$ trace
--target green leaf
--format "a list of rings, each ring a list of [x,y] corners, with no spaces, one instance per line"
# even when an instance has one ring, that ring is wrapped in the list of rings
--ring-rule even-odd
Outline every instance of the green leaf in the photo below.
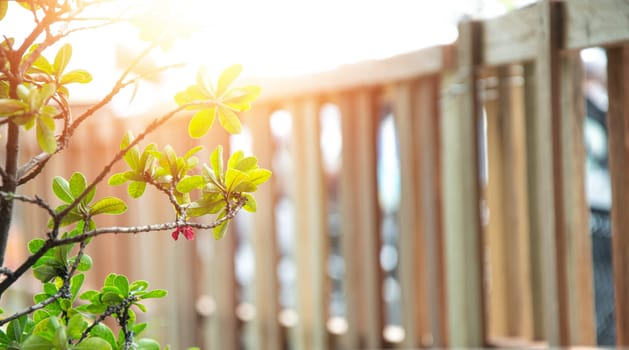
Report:
[[[143,323],[139,323],[132,326],[132,329],[134,333],[136,336],[140,334],[145,330],[148,325],[148,323],[144,322]]]
[[[126,203],[121,199],[114,197],[105,197],[96,202],[91,208],[91,215],[105,214],[116,215],[124,213],[127,209]]]
[[[107,293],[103,293],[101,298],[101,302],[107,305],[115,305],[120,303],[124,300],[123,299],[118,293],[109,292],[105,292]]]
[[[82,293],[79,297],[79,299],[83,300],[90,301],[99,294],[97,291],[92,290]]]
[[[112,345],[107,341],[103,339],[95,337],[91,337],[86,339],[74,347],[74,350],[113,350]]]
[[[59,274],[58,270],[54,267],[48,264],[45,264],[40,266],[33,268],[33,273],[35,277],[36,278],[41,281],[44,282],[50,281],[53,278]]]
[[[52,340],[53,345],[54,349],[58,349],[63,350],[67,349],[68,342],[68,338],[66,328],[66,327],[61,326],[63,327],[58,327],[56,330],[55,335]]]
[[[44,283],[43,288],[44,292],[49,296],[51,296],[55,295],[58,291],[57,287],[52,283]]]
[[[148,338],[143,338],[137,341],[137,350],[160,350],[160,344],[156,341],[152,339]]]
[[[85,279],[85,275],[81,273],[82,274],[77,274],[71,278],[70,285],[70,290],[72,297],[72,301],[74,301]]]
[[[244,209],[249,212],[256,212],[257,208],[257,204],[255,199],[251,194],[247,193],[245,193],[244,196],[246,198],[246,202],[242,209]]]
[[[24,315],[16,319],[15,319],[9,323],[6,329],[9,340],[14,340],[19,343],[23,342],[22,341],[23,335],[26,329],[28,320],[26,315]]]
[[[67,203],[72,203],[74,200],[74,196],[71,191],[67,180],[60,176],[56,176],[53,180],[52,187],[53,191],[58,198],[63,201]]]
[[[129,295],[129,283],[127,277],[123,275],[117,275],[114,280],[114,284],[125,298]]]
[[[85,254],[84,253],[81,257],[79,264],[77,266],[77,270],[82,271],[86,271],[90,270],[93,264],[93,260],[92,259],[89,255]],[[73,260],[70,262],[74,262],[74,258]]]
[[[92,75],[88,72],[84,70],[79,69],[77,70],[73,70],[65,74],[61,77],[60,84],[81,83],[88,83],[92,81]]]
[[[88,326],[87,322],[82,315],[78,313],[71,317],[68,323],[68,334],[71,338],[76,339],[80,339],[83,332]]]
[[[116,340],[114,335],[110,328],[105,325],[101,323],[99,323],[90,331],[90,335],[104,340],[113,348],[117,348]],[[90,339],[92,338],[88,338],[88,340]]]
[[[61,75],[65,69],[72,55],[72,47],[68,42],[60,48],[55,57],[54,64],[54,69],[57,76]]]
[[[229,87],[236,79],[240,74],[242,70],[242,65],[236,64],[229,67],[223,71],[219,77],[217,85],[217,89],[216,93],[217,97],[222,97],[227,91]]]
[[[148,287],[148,282],[144,280],[139,280],[132,282],[129,286],[129,290],[132,292],[138,292],[145,291]]]
[[[133,198],[138,198],[142,196],[146,188],[146,183],[144,182],[134,181],[129,184],[128,189],[128,194]]]
[[[15,113],[22,112],[27,110],[29,106],[21,101],[7,98],[0,98],[0,116],[9,116]]]
[[[89,204],[93,199],[95,195],[96,190],[96,186],[93,186],[89,192],[82,198],[81,203],[82,204],[87,207]]]
[[[28,249],[31,254],[33,254],[40,250],[44,245],[45,243],[44,239],[36,238],[28,242]]]
[[[188,193],[195,189],[203,187],[206,183],[204,178],[200,175],[189,176],[184,178],[177,184],[176,188],[178,192],[184,193]]]
[[[49,123],[46,123],[43,114],[37,119],[36,130],[37,140],[40,147],[45,153],[51,154],[55,152],[57,147],[56,139],[54,133],[54,123],[52,129]]]
[[[162,298],[166,296],[167,296],[168,292],[166,290],[162,289],[156,289],[145,293],[140,296],[139,295],[140,299],[158,298]]]
[[[125,176],[125,173],[116,173],[109,178],[108,183],[109,185],[114,186],[120,185],[125,183],[130,180]]]
[[[203,109],[194,114],[188,126],[188,130],[190,137],[194,138],[198,138],[202,137],[207,134],[214,122],[216,113],[216,107],[211,107],[206,109]]]
[[[139,309],[146,314],[147,310],[146,306],[140,303],[134,303],[138,308]]]
[[[218,113],[219,121],[225,130],[231,134],[237,134],[241,132],[241,124],[239,119],[235,112],[228,108],[218,107]]]
[[[50,340],[38,335],[32,335],[22,344],[20,349],[25,350],[49,350],[54,348],[53,342]]]
[[[216,240],[219,240],[223,238],[227,230],[228,226],[228,221],[224,221],[213,229],[213,235]]]
[[[69,187],[72,194],[74,198],[75,198],[82,194],[85,190],[87,186],[87,182],[85,177],[82,173],[78,172],[74,172],[70,178],[69,181]]]

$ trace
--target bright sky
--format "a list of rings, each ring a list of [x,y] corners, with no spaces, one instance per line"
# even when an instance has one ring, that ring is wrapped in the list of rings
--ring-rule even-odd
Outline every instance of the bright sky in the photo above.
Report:
[[[342,65],[370,59],[384,58],[434,45],[452,42],[457,36],[455,24],[460,17],[466,14],[490,16],[505,12],[504,0],[399,0],[289,1],[271,0],[267,1],[169,0],[120,0],[120,6],[163,3],[167,18],[174,18],[185,23],[196,23],[202,30],[190,38],[179,39],[169,52],[158,51],[150,58],[157,64],[185,62],[188,68],[169,73],[165,78],[168,83],[145,92],[153,96],[165,94],[169,96],[193,82],[197,67],[203,63],[215,75],[230,64],[241,63],[244,67],[243,77],[276,76],[291,76],[326,70]],[[129,25],[122,25],[115,28],[76,34],[72,40],[75,44],[74,55],[69,68],[85,68],[94,74],[93,89],[83,89],[72,94],[79,99],[90,99],[90,94],[83,96],[82,90],[106,90],[116,76],[116,50],[139,51],[146,44],[138,40],[137,30]],[[6,18],[0,24],[0,33],[20,38],[19,29],[27,30],[32,22],[28,12],[13,3]],[[515,0],[516,5],[531,1]],[[54,57],[55,49],[46,56]],[[98,15],[107,15],[102,10]]]

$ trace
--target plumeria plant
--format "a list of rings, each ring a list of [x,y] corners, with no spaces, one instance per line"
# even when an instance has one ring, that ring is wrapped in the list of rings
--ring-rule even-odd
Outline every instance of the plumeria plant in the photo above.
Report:
[[[41,282],[41,290],[35,294],[31,306],[12,314],[5,314],[0,308],[0,349],[84,349],[97,350],[120,349],[162,349],[156,340],[140,337],[148,323],[139,322],[136,313],[146,311],[145,300],[167,296],[165,290],[150,288],[146,280],[130,281],[125,275],[110,273],[99,290],[84,290],[83,285],[93,261],[85,250],[88,245],[99,243],[97,237],[106,234],[133,234],[156,231],[170,233],[175,240],[182,236],[189,241],[198,232],[211,230],[215,239],[223,238],[230,220],[242,209],[256,211],[256,203],[252,193],[272,176],[270,171],[259,167],[257,159],[240,151],[235,152],[226,160],[221,145],[215,148],[205,163],[196,156],[203,146],[195,147],[179,156],[170,145],[160,146],[154,143],[141,147],[152,133],[177,115],[191,115],[187,134],[194,139],[206,135],[216,119],[228,133],[238,133],[242,129],[238,113],[248,110],[261,91],[258,86],[234,86],[242,68],[238,65],[228,67],[213,84],[205,68],[199,69],[196,81],[175,95],[176,107],[158,116],[137,135],[128,132],[120,137],[120,148],[94,178],[88,178],[78,169],[68,178],[57,176],[49,183],[56,198],[44,198],[36,194],[23,194],[19,188],[38,177],[49,162],[67,147],[69,140],[80,131],[84,122],[109,103],[122,89],[170,67],[162,67],[140,74],[133,73],[152,50],[173,45],[172,27],[146,15],[113,18],[88,18],[88,10],[112,0],[50,0],[12,1],[0,0],[0,21],[15,11],[25,11],[33,17],[33,29],[20,41],[5,35],[0,44],[0,130],[6,145],[3,164],[0,169],[0,298],[21,278],[30,273]],[[48,53],[54,45],[68,39],[75,32],[106,26],[125,20],[140,25],[140,37],[147,41],[147,47],[131,63],[106,95],[79,115],[74,115],[69,101],[71,85],[91,83],[92,77],[87,69],[67,70],[74,48],[66,42],[56,52]],[[101,215],[122,215],[127,209],[125,198],[97,195],[98,188],[126,184],[129,198],[138,199],[149,189],[162,193],[173,209],[173,216],[165,223],[127,227],[98,227],[94,218]],[[47,227],[28,243],[29,256],[15,268],[6,267],[4,260],[14,209],[18,205],[34,205],[49,217]],[[20,158],[20,134],[34,133],[41,153],[30,159]],[[126,171],[111,174],[113,165],[126,162]],[[201,223],[190,218],[210,216],[210,223]],[[52,201],[63,203],[55,207]]]

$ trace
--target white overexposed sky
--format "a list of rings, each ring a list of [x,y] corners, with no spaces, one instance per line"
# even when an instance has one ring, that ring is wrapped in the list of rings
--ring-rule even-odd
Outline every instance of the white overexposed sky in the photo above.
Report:
[[[193,36],[177,40],[172,49],[166,52],[158,50],[150,57],[156,64],[187,63],[186,68],[171,72],[165,76],[167,84],[152,86],[148,83],[143,85],[137,98],[141,99],[143,95],[156,97],[169,96],[193,82],[197,67],[202,64],[214,75],[233,63],[244,65],[243,77],[292,76],[328,70],[338,66],[370,59],[380,59],[430,46],[452,42],[457,38],[456,23],[462,16],[488,17],[505,13],[507,5],[522,6],[532,0],[391,0],[299,1],[277,0],[262,1],[172,0],[120,0],[121,6],[154,4],[158,2],[164,3],[166,16],[187,23],[194,23],[202,29]],[[139,52],[146,44],[138,40],[137,29],[127,24],[117,26],[73,35],[74,55],[68,69],[85,68],[95,76],[91,89],[72,89],[72,97],[78,100],[91,100],[93,94],[99,96],[110,87],[120,70],[116,65],[116,49]],[[32,24],[30,13],[12,2],[7,16],[0,24],[0,34],[21,39]],[[114,10],[99,9],[98,16],[114,15]],[[55,47],[45,54],[50,59],[54,58]],[[129,91],[121,99],[129,99],[133,92]]]

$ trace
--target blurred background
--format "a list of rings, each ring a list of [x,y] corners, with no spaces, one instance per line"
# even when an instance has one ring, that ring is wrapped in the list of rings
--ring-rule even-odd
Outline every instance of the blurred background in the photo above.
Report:
[[[233,62],[244,65],[242,80],[262,85],[263,94],[252,110],[243,114],[244,132],[229,136],[215,124],[210,134],[196,141],[184,137],[189,116],[181,116],[149,138],[161,147],[170,143],[180,154],[198,143],[205,147],[198,157],[205,162],[216,144],[258,156],[261,166],[273,170],[273,179],[258,192],[258,213],[239,213],[224,240],[215,241],[209,232],[198,232],[194,241],[173,241],[166,232],[101,238],[87,249],[96,266],[87,283],[96,289],[109,272],[125,273],[132,279],[147,279],[154,288],[168,288],[170,296],[148,305],[149,335],[176,349],[197,345],[204,349],[324,349],[471,346],[617,345],[610,213],[612,200],[608,134],[607,49],[629,43],[622,18],[613,17],[601,26],[595,11],[613,15],[613,2],[576,1],[572,7],[559,2],[506,0],[261,2],[245,1],[136,1],[132,4],[158,10],[158,15],[198,30],[175,40],[169,50],[156,50],[143,61],[140,71],[174,63],[186,64],[126,89],[88,123],[65,152],[49,164],[39,181],[30,181],[21,192],[51,196],[50,180],[80,170],[90,179],[108,162],[126,129],[138,133],[148,121],[174,106],[173,94],[194,82],[197,67],[204,64],[214,77]],[[139,40],[135,27],[122,24],[73,36],[74,55],[70,67],[88,69],[95,78],[90,87],[70,90],[76,114],[98,101],[146,44]],[[166,222],[175,218],[164,198],[150,190],[141,200],[128,199],[124,188],[103,186],[97,195],[111,194],[129,200],[129,212],[122,217],[101,219],[98,225],[119,226]],[[6,266],[15,267],[27,256],[26,243],[45,229],[46,217],[31,208],[18,206]],[[29,14],[16,12],[0,23],[0,32],[18,38],[30,29]],[[29,305],[37,284],[27,279],[7,297],[16,309]],[[563,42],[551,41],[544,19],[561,26]],[[125,2],[101,9],[100,16],[114,16],[131,4]],[[564,119],[545,114],[544,105],[557,106]],[[578,29],[591,24],[589,40],[580,42]],[[38,152],[34,142],[24,147],[23,159]],[[565,15],[545,18],[547,8]],[[561,87],[546,81],[561,77]]]

